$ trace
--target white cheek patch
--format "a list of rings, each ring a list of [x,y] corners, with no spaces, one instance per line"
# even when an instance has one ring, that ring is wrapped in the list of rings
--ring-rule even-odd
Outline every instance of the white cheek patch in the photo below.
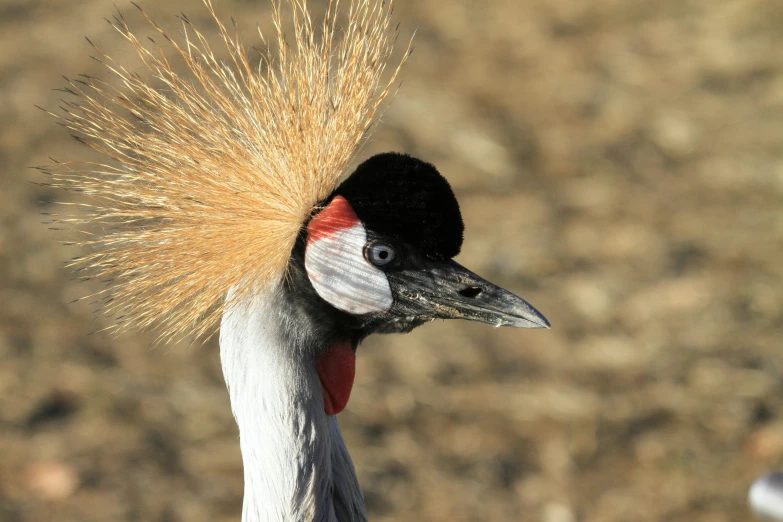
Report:
[[[338,196],[317,216],[313,219],[308,227],[308,240],[305,253],[305,267],[309,278],[318,295],[338,309],[356,315],[388,311],[394,302],[388,280],[384,272],[367,261],[364,256],[364,250],[367,240],[366,230],[344,198]]]

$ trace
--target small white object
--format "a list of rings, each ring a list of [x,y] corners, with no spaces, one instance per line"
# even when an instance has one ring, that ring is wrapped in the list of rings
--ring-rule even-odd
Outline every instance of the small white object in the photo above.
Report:
[[[772,472],[757,479],[749,489],[748,498],[750,506],[757,516],[765,520],[779,521],[783,521],[783,472]]]

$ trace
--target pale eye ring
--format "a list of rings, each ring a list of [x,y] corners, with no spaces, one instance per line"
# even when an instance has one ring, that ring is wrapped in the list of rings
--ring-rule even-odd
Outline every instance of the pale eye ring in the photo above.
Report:
[[[366,249],[366,257],[369,262],[376,266],[383,266],[392,262],[395,257],[395,250],[389,244],[381,242],[372,242]]]

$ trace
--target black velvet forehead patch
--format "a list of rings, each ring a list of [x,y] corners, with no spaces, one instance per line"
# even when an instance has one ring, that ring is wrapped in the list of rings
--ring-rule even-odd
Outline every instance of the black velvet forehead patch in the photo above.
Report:
[[[406,242],[415,247],[431,259],[446,260],[459,254],[463,239],[464,227],[458,203],[447,180],[430,164],[407,155],[398,153],[383,153],[372,157],[361,164],[334,192],[333,196],[340,195],[346,198],[360,219],[367,228],[381,235]]]

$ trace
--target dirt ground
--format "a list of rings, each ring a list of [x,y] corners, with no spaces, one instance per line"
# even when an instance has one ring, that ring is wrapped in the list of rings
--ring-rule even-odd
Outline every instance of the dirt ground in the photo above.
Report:
[[[374,521],[727,522],[749,520],[745,493],[755,475],[783,465],[783,5],[775,0],[505,0],[398,0],[395,16],[406,38],[416,29],[415,51],[403,74],[404,85],[365,155],[387,149],[406,151],[435,163],[456,187],[468,229],[460,262],[527,298],[553,322],[552,331],[523,331],[452,322],[428,325],[407,336],[373,337],[359,349],[356,389],[340,420]],[[87,306],[67,304],[90,290],[89,285],[71,282],[61,264],[75,253],[59,245],[41,221],[56,195],[29,183],[46,158],[75,159],[86,153],[33,104],[56,108],[61,75],[106,75],[91,58],[85,34],[122,59],[132,53],[102,20],[115,10],[110,0],[1,0],[0,11],[0,522],[147,521],[227,522],[240,520],[242,476],[237,436],[221,374],[216,343],[149,348],[150,335],[138,334],[109,339],[89,334],[102,326]],[[206,10],[195,0],[143,4],[163,26],[175,30],[179,10],[208,27]],[[219,13],[234,17],[250,34],[269,9],[267,1],[216,2]],[[132,6],[120,3],[135,26],[143,25]]]

